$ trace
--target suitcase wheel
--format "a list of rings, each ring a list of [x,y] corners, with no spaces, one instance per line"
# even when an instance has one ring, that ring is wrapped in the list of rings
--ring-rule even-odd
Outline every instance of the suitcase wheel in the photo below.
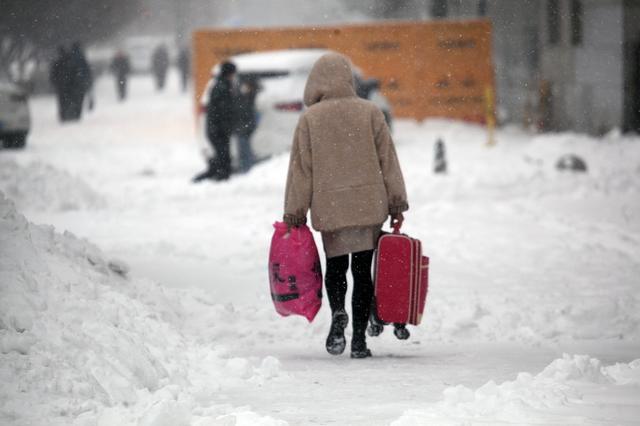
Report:
[[[405,328],[404,324],[394,324],[394,334],[398,340],[407,340],[410,336],[410,331]]]

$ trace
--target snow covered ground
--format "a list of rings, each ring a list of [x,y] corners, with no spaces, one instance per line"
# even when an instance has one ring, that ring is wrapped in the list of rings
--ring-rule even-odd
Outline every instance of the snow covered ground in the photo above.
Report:
[[[204,167],[195,139],[190,96],[179,93],[175,78],[166,93],[156,93],[148,78],[133,79],[129,101],[117,104],[112,80],[98,80],[96,109],[77,124],[57,124],[53,98],[32,99],[34,127],[25,152],[0,151],[0,337],[0,425],[268,425],[599,424],[640,425],[640,139],[611,134],[599,139],[576,134],[532,135],[512,127],[499,130],[496,147],[485,147],[485,133],[478,127],[436,119],[421,124],[398,120],[394,133],[411,203],[404,231],[420,239],[431,258],[431,285],[424,322],[405,343],[397,341],[389,331],[368,340],[375,357],[361,361],[329,356],[323,348],[330,317],[326,303],[312,325],[302,318],[278,318],[269,299],[266,263],[272,223],[280,217],[287,161],[284,153],[225,183],[190,184],[190,177]],[[577,153],[588,162],[588,174],[560,173],[553,166],[564,153]],[[451,168],[446,176],[432,175],[433,143],[440,136],[446,143]]]

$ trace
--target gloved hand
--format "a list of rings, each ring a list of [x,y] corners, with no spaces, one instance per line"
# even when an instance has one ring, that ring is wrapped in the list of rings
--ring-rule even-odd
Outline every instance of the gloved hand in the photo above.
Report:
[[[298,217],[294,215],[290,214],[284,214],[283,217],[283,222],[287,224],[288,231],[290,231],[291,227],[298,227],[305,224],[307,220],[306,217]]]

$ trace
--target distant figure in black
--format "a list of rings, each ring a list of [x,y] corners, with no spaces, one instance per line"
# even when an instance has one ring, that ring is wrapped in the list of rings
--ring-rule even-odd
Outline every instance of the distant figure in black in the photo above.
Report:
[[[447,173],[447,164],[445,147],[444,143],[442,139],[438,139],[435,146],[434,171],[436,173]]]
[[[241,81],[237,95],[236,102],[235,132],[238,138],[239,158],[239,171],[244,174],[252,167],[255,162],[254,155],[251,146],[251,137],[257,126],[257,115],[255,107],[255,101],[259,88],[259,82],[254,78],[249,78]]]
[[[182,90],[186,92],[188,85],[190,69],[190,55],[189,50],[184,46],[180,51],[177,60],[177,65],[179,69],[181,77]]]
[[[206,127],[207,137],[215,151],[215,157],[209,160],[209,169],[193,178],[194,183],[204,179],[225,180],[229,178],[231,173],[230,139],[234,126],[234,105],[233,82],[237,67],[231,62],[224,62],[220,68],[220,72],[215,84],[209,94],[209,99],[206,112]]]
[[[163,43],[155,49],[152,56],[152,69],[154,76],[157,90],[163,90],[165,84],[167,72],[169,65],[169,56],[167,48]]]
[[[49,78],[56,95],[58,103],[58,112],[59,120],[62,122],[66,121],[70,119],[69,110],[69,84],[70,80],[69,63],[69,53],[63,46],[59,46],[57,50],[57,56],[51,64]]]
[[[127,97],[127,82],[131,69],[129,57],[123,50],[119,50],[114,57],[111,63],[110,68],[111,72],[115,75],[116,88],[119,100],[122,101]]]
[[[70,119],[75,120],[80,120],[82,113],[82,109],[85,96],[92,86],[92,75],[91,70],[85,56],[79,43],[75,42],[72,46],[68,62],[69,78],[69,109]]]

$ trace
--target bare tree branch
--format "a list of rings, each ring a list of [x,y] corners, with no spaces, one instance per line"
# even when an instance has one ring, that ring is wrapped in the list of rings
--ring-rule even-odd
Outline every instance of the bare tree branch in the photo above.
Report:
[[[22,74],[30,62],[39,61],[51,55],[56,46],[68,44],[78,41],[84,44],[111,38],[116,35],[117,31],[140,13],[140,0],[58,0],[54,1],[44,0],[3,0],[0,9],[0,73],[13,79],[25,79],[25,75],[11,76],[11,70],[15,68],[19,70],[18,74]]]

